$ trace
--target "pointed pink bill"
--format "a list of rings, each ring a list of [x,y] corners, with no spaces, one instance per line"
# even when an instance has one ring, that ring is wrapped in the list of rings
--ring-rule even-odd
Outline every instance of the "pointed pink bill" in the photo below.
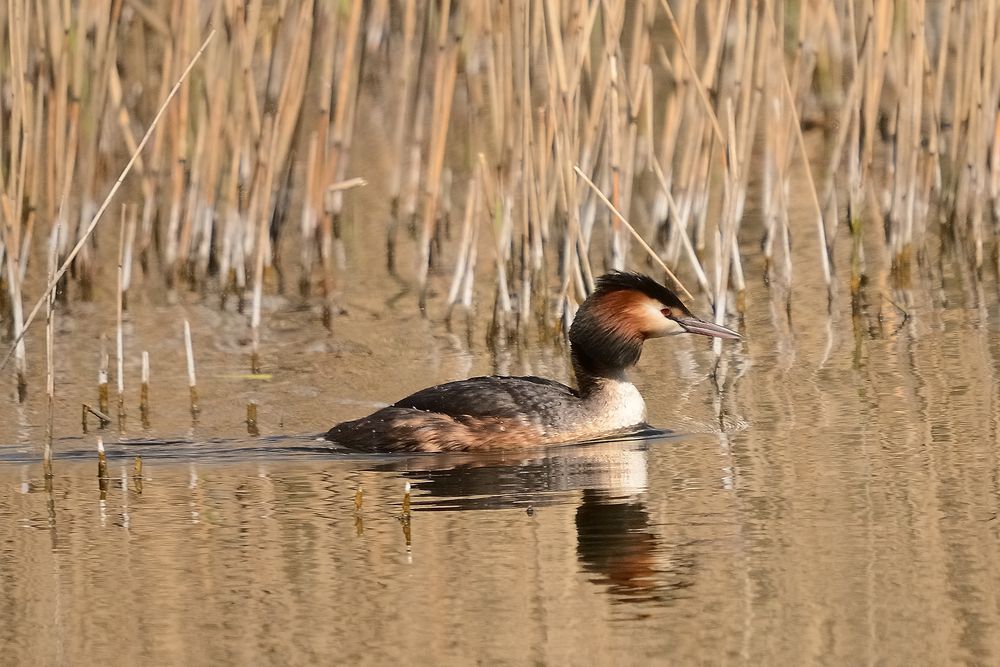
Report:
[[[682,317],[675,320],[686,332],[724,339],[741,340],[742,336],[735,331],[726,327],[691,316],[689,317]]]

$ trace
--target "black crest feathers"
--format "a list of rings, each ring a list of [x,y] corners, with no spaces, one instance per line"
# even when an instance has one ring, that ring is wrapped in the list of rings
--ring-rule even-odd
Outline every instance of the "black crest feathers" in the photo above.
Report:
[[[670,290],[653,279],[645,275],[633,272],[613,271],[599,277],[596,282],[595,290],[591,296],[596,297],[613,292],[623,290],[633,290],[638,291],[668,306],[687,310],[681,300]]]

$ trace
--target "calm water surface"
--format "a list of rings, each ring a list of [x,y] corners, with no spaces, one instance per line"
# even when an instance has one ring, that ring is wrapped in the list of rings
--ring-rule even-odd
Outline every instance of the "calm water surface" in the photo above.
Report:
[[[637,375],[655,424],[675,426],[680,434],[499,457],[448,456],[364,457],[327,451],[312,436],[338,419],[354,416],[422,384],[490,370],[489,363],[564,377],[567,369],[558,350],[520,350],[499,359],[422,319],[379,327],[380,315],[356,310],[333,337],[311,326],[289,327],[270,381],[241,380],[243,356],[228,349],[223,335],[203,343],[203,415],[194,427],[186,414],[183,360],[166,348],[155,375],[153,428],[107,433],[112,481],[102,501],[95,474],[92,433],[82,437],[74,403],[94,398],[82,354],[78,379],[66,380],[56,431],[75,434],[59,439],[53,491],[46,492],[37,458],[44,419],[37,396],[4,425],[0,475],[1,651],[11,663],[307,663],[337,661],[448,663],[646,662],[899,664],[992,663],[1000,656],[996,343],[989,308],[963,307],[960,302],[934,311],[916,305],[908,320],[854,333],[849,317],[823,328],[781,329],[768,307],[747,321],[748,343],[726,348],[716,375],[711,350],[699,340],[679,339],[649,344]],[[259,400],[263,436],[240,436],[245,399]],[[405,481],[414,485],[410,522],[399,520]],[[141,492],[130,477],[133,455],[146,463]],[[362,512],[353,511],[358,487],[365,489]],[[66,353],[66,375],[73,379],[76,358]],[[222,317],[209,308],[192,307],[203,318]]]
[[[96,477],[95,432],[81,433],[80,404],[97,402],[95,382],[102,334],[113,337],[114,301],[106,290],[91,304],[73,303],[57,317],[56,478],[47,492],[39,460],[45,425],[41,328],[28,342],[33,374],[28,402],[19,406],[10,389],[0,400],[0,654],[8,664],[116,664],[503,663],[995,664],[1000,661],[1000,471],[998,467],[998,344],[995,276],[974,282],[942,263],[929,280],[902,287],[874,272],[855,310],[848,295],[838,293],[828,314],[816,267],[803,258],[790,296],[754,281],[748,288],[743,344],[725,344],[718,359],[704,340],[681,337],[649,343],[634,377],[648,401],[651,422],[676,434],[505,456],[357,456],[324,449],[315,434],[427,385],[481,373],[535,374],[569,380],[565,348],[530,337],[517,346],[486,346],[487,279],[478,315],[446,324],[435,306],[423,317],[407,284],[386,276],[370,217],[386,214],[375,195],[359,203],[345,230],[342,307],[331,334],[320,326],[315,303],[274,296],[265,303],[264,377],[249,377],[247,317],[212,295],[162,293],[160,276],[139,277],[126,325],[126,428],[105,430],[112,478],[102,500]],[[180,321],[186,317],[194,329],[202,412],[196,424],[190,419]],[[149,349],[153,368],[151,423],[144,429],[138,420],[138,359]],[[247,434],[245,405],[258,402],[260,437]],[[414,488],[410,522],[400,520],[405,482]],[[141,490],[130,476],[136,454],[146,463]],[[364,488],[363,508],[354,512],[357,488]],[[800,244],[812,243],[804,222]]]

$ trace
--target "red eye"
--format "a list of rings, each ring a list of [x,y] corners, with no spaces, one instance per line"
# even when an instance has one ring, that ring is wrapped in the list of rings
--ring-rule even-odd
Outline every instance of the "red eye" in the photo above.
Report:
[[[666,308],[661,309],[661,313],[664,317],[668,318],[672,318],[673,314],[671,308],[668,307]]]

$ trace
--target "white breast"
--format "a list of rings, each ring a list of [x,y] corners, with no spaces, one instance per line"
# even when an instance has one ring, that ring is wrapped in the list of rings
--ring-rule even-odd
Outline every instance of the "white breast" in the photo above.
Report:
[[[632,427],[644,422],[646,418],[646,410],[645,403],[639,391],[632,383],[622,380],[604,380],[600,388],[589,395],[586,400],[589,430],[599,433]]]

